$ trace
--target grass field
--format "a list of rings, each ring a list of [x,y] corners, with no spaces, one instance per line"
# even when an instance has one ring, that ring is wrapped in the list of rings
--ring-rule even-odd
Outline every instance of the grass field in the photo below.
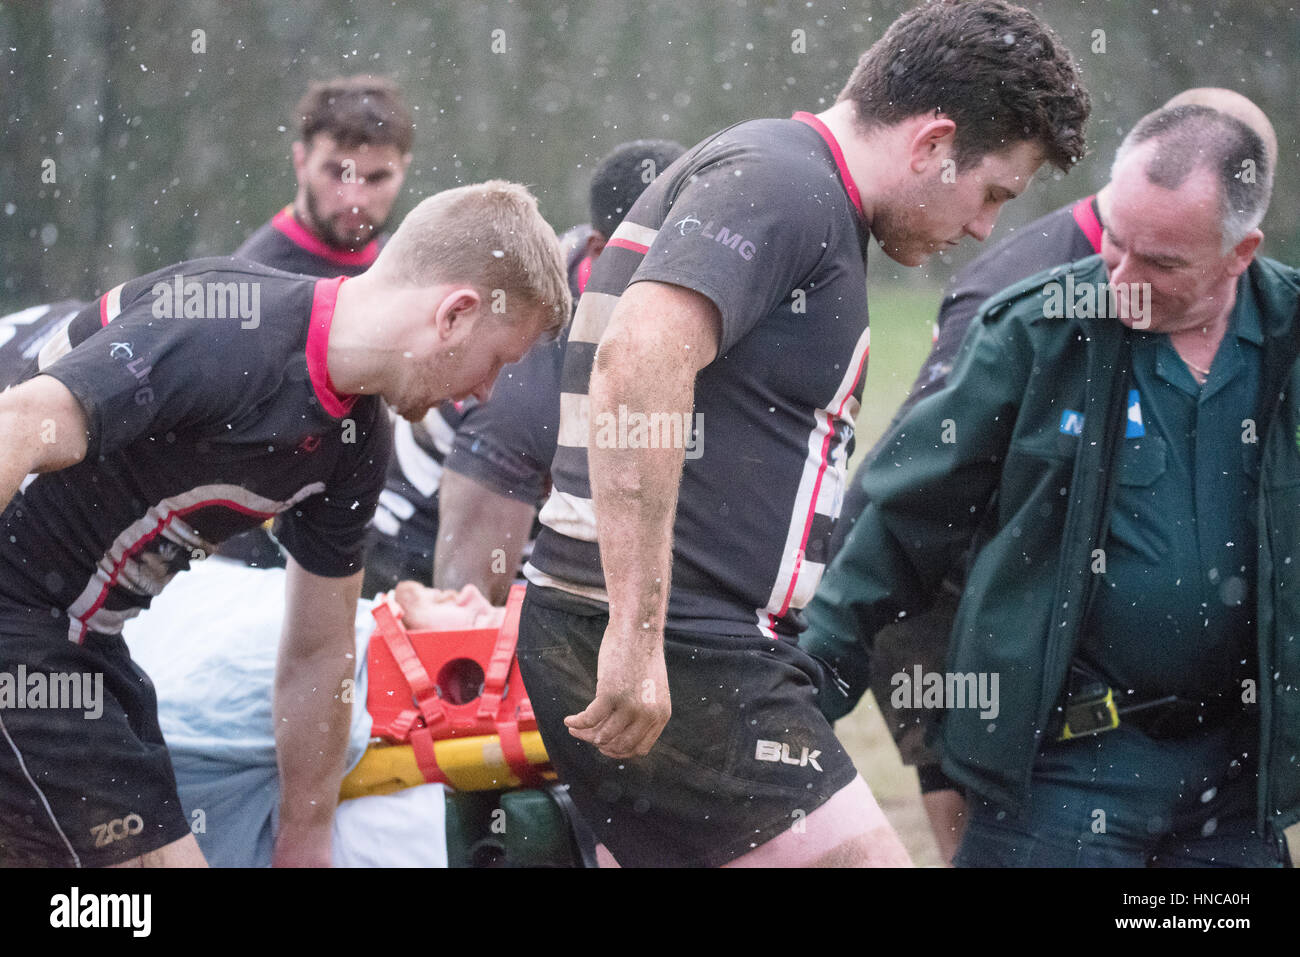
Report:
[[[888,425],[898,407],[907,394],[924,359],[930,350],[934,323],[941,295],[939,290],[915,289],[885,286],[882,292],[879,284],[872,287],[869,306],[870,312],[871,344],[862,407],[857,422],[857,444],[850,466],[850,475]]]

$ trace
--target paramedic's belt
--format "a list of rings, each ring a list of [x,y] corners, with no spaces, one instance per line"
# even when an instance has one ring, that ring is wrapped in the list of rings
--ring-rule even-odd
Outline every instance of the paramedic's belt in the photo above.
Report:
[[[1240,702],[1233,694],[1215,696],[1202,701],[1186,699],[1171,695],[1155,699],[1141,700],[1138,696],[1112,688],[1088,671],[1077,666],[1071,666],[1070,689],[1063,709],[1058,709],[1054,731],[1050,736],[1059,742],[1111,731],[1122,723],[1140,730],[1149,737],[1158,740],[1182,738],[1224,722],[1244,711]]]

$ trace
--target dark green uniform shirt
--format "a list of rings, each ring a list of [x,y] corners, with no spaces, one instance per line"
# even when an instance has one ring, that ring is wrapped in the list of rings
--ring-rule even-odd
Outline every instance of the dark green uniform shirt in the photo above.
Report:
[[[1199,386],[1165,334],[1138,334],[1133,342],[1133,375],[1136,395],[1130,392],[1127,434],[1120,456],[1103,573],[1080,648],[1080,658],[1097,669],[1114,687],[1153,697],[1174,694],[1191,697],[1231,692],[1256,673],[1255,632],[1256,497],[1259,445],[1254,427],[1259,418],[1263,342],[1258,307],[1249,285],[1243,283],[1205,385]]]

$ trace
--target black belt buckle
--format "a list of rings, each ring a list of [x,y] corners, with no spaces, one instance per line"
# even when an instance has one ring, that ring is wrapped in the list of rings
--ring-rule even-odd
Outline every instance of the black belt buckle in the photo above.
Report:
[[[1064,724],[1057,740],[1063,741],[1110,731],[1119,726],[1119,713],[1113,690],[1103,682],[1089,682],[1070,694],[1064,709]]]

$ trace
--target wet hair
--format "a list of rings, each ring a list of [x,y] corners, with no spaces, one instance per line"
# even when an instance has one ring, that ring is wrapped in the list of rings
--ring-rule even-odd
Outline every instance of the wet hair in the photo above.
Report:
[[[328,134],[343,148],[354,148],[362,145],[395,146],[402,155],[410,152],[413,139],[413,123],[411,113],[396,84],[389,79],[367,75],[341,77],[312,84],[299,102],[296,110],[301,141],[310,146],[312,138],[321,133]]]
[[[1085,154],[1084,128],[1090,111],[1090,100],[1067,49],[1049,27],[1029,11],[999,0],[932,0],[902,15],[862,56],[838,99],[854,102],[860,127],[865,131],[938,112],[955,122],[954,157],[959,171],[979,163],[985,155],[1006,150],[1025,140],[1039,144],[1048,162],[1066,171]]]

